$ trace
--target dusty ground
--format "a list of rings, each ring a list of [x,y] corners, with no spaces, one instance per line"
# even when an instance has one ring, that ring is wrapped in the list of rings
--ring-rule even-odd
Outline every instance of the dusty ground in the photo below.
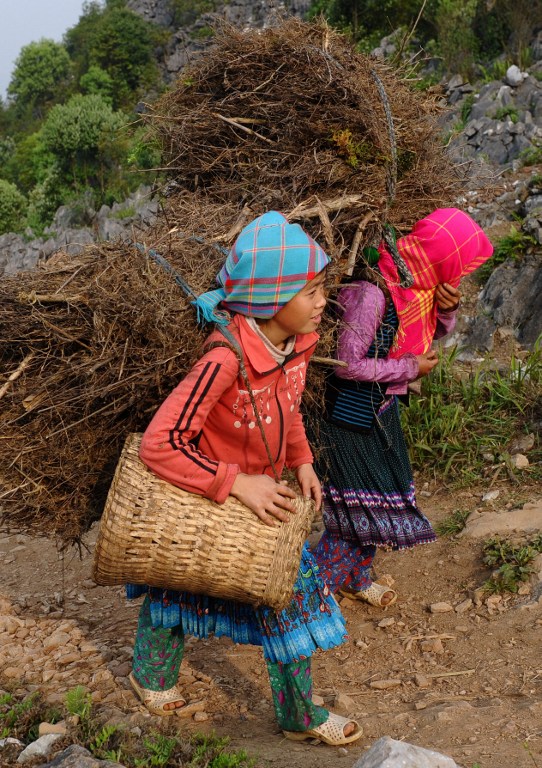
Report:
[[[284,740],[275,724],[266,672],[259,648],[235,646],[227,639],[189,640],[180,679],[185,696],[196,711],[194,718],[174,719],[178,729],[229,735],[233,747],[245,749],[257,759],[258,768],[335,768],[338,760],[349,767],[379,738],[385,735],[447,754],[464,768],[542,768],[542,600],[536,589],[528,594],[478,600],[476,591],[490,575],[481,558],[481,543],[462,537],[443,537],[435,544],[405,553],[379,553],[376,563],[377,575],[390,574],[400,595],[397,604],[384,611],[343,598],[341,605],[348,626],[349,641],[337,650],[317,655],[313,663],[315,691],[331,709],[356,718],[364,728],[364,737],[346,750]],[[125,601],[123,587],[97,587],[90,578],[93,547],[97,531],[95,526],[85,538],[86,549],[59,554],[53,541],[31,538],[0,529],[0,689],[9,663],[9,686],[20,683],[20,691],[41,688],[52,701],[63,701],[65,692],[80,682],[88,687],[98,708],[104,707],[131,725],[148,717],[131,692],[127,681],[139,603]],[[435,525],[456,509],[472,511],[485,505],[480,501],[492,482],[489,475],[486,484],[460,490],[447,488],[442,481],[417,478],[420,505]],[[490,488],[501,492],[493,504],[496,509],[513,509],[542,497],[542,485],[529,481],[516,487],[501,477]],[[504,362],[518,349],[510,334],[496,334],[494,351]],[[470,280],[464,282],[463,313],[473,310],[479,288]],[[66,638],[66,647],[45,648],[48,634]],[[431,613],[431,604],[448,602],[454,609],[444,613]],[[20,623],[15,629],[7,610]]]
[[[338,759],[350,766],[377,738],[386,735],[451,755],[463,768],[542,768],[542,658],[541,653],[542,605],[530,595],[505,597],[499,602],[461,605],[488,576],[480,558],[480,544],[464,538],[442,538],[435,544],[406,553],[381,553],[376,560],[378,574],[391,573],[401,597],[396,605],[384,611],[347,600],[341,602],[351,638],[343,647],[314,658],[315,691],[333,708],[356,717],[364,728],[364,738],[345,753],[324,745],[294,744],[283,739],[274,725],[269,689],[259,649],[233,645],[225,639],[189,642],[186,655],[187,677],[200,700],[204,696],[207,721],[178,720],[178,728],[203,731],[214,729],[218,734],[231,736],[233,745],[258,756],[258,765],[285,768],[332,768]],[[91,553],[96,530],[87,535],[88,550],[81,559],[73,550],[60,557],[52,542],[0,532],[0,591],[12,600],[19,619],[39,622],[73,620],[82,638],[100,649],[98,665],[115,672],[109,685],[121,691],[127,716],[142,710],[127,690],[126,674],[139,604],[125,601],[121,587],[95,587],[90,580]],[[430,484],[419,501],[434,524],[455,509],[476,509],[486,488],[450,491],[437,482]],[[542,488],[531,485],[518,489],[503,483],[497,504],[515,506],[542,496]],[[67,675],[60,687],[74,685],[86,665],[72,661],[66,668],[81,672]],[[428,606],[448,601],[456,610],[433,615]],[[40,654],[30,654],[28,664],[41,666]],[[204,675],[194,685],[190,670]]]

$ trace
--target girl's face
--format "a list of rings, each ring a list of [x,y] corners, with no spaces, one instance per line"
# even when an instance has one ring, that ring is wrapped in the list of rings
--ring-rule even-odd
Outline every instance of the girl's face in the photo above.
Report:
[[[326,304],[325,285],[325,269],[300,290],[298,294],[292,299],[270,319],[260,323],[260,327],[263,332],[275,346],[280,346],[284,341],[292,336],[314,332],[322,320],[322,314]]]

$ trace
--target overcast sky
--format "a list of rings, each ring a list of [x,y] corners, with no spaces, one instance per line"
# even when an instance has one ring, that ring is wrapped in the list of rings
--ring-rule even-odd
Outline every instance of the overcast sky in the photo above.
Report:
[[[5,99],[7,87],[11,79],[15,61],[19,54],[22,47],[32,42],[36,42],[43,38],[61,42],[63,35],[67,30],[75,25],[81,16],[84,0],[0,0],[0,96]]]

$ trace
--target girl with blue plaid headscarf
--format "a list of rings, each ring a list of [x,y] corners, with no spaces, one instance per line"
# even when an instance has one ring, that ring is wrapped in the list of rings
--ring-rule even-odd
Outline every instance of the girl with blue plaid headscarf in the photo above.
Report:
[[[321,504],[321,491],[299,409],[309,361],[318,339],[316,331],[325,306],[324,277],[329,258],[318,244],[297,224],[290,224],[282,214],[273,211],[260,216],[242,230],[217,278],[218,288],[199,297],[194,304],[200,317],[224,326],[242,354],[252,398],[246,387],[235,352],[217,329],[210,335],[206,352],[157,411],[143,437],[140,456],[153,472],[168,482],[222,504],[230,494],[237,497],[267,525],[274,525],[276,519],[287,522],[294,492],[279,479],[285,465],[295,473],[302,494]],[[226,635],[237,643],[262,645],[269,675],[276,718],[286,737],[297,740],[317,738],[329,744],[342,745],[361,737],[360,725],[312,703],[311,655],[315,650],[333,648],[346,640],[345,624],[332,594],[320,577],[315,559],[305,544],[290,604],[281,612],[214,597],[128,584],[128,597],[145,596],[139,619],[130,683],[149,711],[170,716],[187,705],[177,684],[186,633],[201,637]],[[256,424],[264,424],[265,440]]]

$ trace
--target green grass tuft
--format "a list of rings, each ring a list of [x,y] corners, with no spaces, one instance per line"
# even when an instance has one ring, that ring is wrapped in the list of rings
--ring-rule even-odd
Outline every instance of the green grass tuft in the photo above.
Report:
[[[453,536],[460,532],[465,528],[466,522],[470,514],[470,510],[453,510],[453,512],[434,527],[439,536]]]
[[[506,592],[517,593],[521,584],[527,580],[533,571],[531,563],[542,550],[542,534],[538,534],[535,538],[521,544],[515,544],[510,541],[496,537],[490,539],[483,545],[483,560],[484,564],[494,569],[491,577],[484,585],[486,590],[493,593],[501,593]]]
[[[434,476],[458,485],[482,480],[487,466],[484,454],[490,453],[505,460],[508,445],[514,436],[534,431],[532,425],[540,416],[540,383],[542,379],[542,353],[538,343],[525,360],[512,359],[507,370],[494,370],[489,358],[476,370],[461,371],[455,364],[456,350],[442,354],[440,361],[431,374],[422,380],[421,396],[410,398],[410,406],[402,410],[402,423],[414,469],[423,472],[430,466]],[[531,469],[524,470],[524,477],[535,477],[539,469],[540,447],[536,446],[532,453]]]

